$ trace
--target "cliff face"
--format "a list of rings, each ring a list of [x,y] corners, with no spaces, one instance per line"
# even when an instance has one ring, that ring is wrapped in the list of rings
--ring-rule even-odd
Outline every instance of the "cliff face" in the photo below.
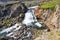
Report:
[[[39,9],[35,12],[35,16],[37,16],[38,21],[41,22],[45,23],[46,26],[47,24],[48,28],[52,28],[56,27],[56,28],[60,27],[60,6],[58,4],[56,7],[56,10],[52,11],[51,9]]]

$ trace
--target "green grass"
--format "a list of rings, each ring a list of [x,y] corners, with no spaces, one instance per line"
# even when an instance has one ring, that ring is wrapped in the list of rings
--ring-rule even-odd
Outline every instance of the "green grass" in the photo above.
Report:
[[[60,4],[60,0],[55,0],[55,4]]]
[[[50,32],[50,35],[53,36],[55,34],[52,32]]]
[[[54,0],[54,2],[45,2],[40,5],[40,8],[46,9],[47,8],[54,10],[56,5],[59,4],[60,4],[60,0]]]
[[[34,1],[32,0],[18,0],[21,1]]]
[[[60,40],[60,38],[57,39]]]
[[[45,9],[48,8],[53,10],[55,7],[56,6],[54,2],[44,2],[43,5],[42,3],[40,7]]]
[[[58,30],[57,35],[60,36],[60,31],[59,32]]]

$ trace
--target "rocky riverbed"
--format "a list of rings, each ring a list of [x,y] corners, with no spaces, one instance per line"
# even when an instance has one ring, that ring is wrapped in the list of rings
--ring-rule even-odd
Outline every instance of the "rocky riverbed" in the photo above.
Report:
[[[1,13],[0,20],[0,40],[60,40],[60,30],[59,32],[60,28],[59,24],[60,26],[59,22],[60,24],[59,18],[60,20],[59,16],[60,18],[60,6],[58,5],[56,5],[56,9],[52,10],[50,9],[52,8],[41,8],[39,4],[41,3],[37,1],[32,1],[32,3],[29,2],[31,1],[19,3],[21,2],[17,1],[19,2],[14,1],[13,4],[10,0],[10,2],[7,2],[5,6],[3,1],[2,4],[3,2],[2,6],[0,3],[0,15]],[[46,2],[43,0],[42,0],[42,2]],[[52,0],[50,0],[49,4],[51,1]],[[27,4],[24,4],[25,3]]]

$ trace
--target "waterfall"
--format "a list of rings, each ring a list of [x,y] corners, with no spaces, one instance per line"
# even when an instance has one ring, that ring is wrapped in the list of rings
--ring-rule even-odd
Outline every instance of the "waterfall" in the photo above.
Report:
[[[22,24],[25,24],[27,26],[32,26],[34,27],[37,26],[35,27],[41,28],[42,26],[37,20],[35,15],[34,14],[35,10],[30,10],[30,9],[25,13],[25,17],[23,21],[22,22]],[[6,35],[9,36],[14,33],[12,32],[18,30],[22,27],[21,24],[21,23],[18,23],[16,24],[11,27],[5,29],[1,31],[0,32],[0,36]],[[27,37],[32,34],[30,32],[26,33],[29,34],[25,37]],[[18,26],[20,27],[17,27]],[[34,25],[34,26],[33,26],[33,25]]]
[[[1,31],[0,32],[0,36],[6,35],[10,32],[15,31],[13,30],[18,30],[19,29],[21,24],[17,24],[19,23],[16,24],[11,27],[5,29]],[[16,27],[19,26],[19,28]]]
[[[29,10],[25,13],[25,17],[22,23],[28,26],[34,25],[32,24],[35,23],[33,24],[39,27],[43,27],[42,26],[37,20],[34,14],[35,11],[33,10]]]

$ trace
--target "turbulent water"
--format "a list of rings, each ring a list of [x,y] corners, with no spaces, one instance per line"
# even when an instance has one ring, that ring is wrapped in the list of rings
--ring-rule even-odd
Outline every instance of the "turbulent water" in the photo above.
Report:
[[[35,11],[33,10],[29,10],[25,13],[25,17],[22,23],[26,25],[27,26],[31,26],[35,25],[37,27],[42,27],[42,26],[37,20],[34,14]],[[15,31],[21,29],[22,25],[21,27],[21,22],[20,24],[16,24],[13,26],[9,28],[5,29],[1,31],[0,32],[0,36],[4,36],[5,35],[6,36],[7,35],[9,36],[14,33],[11,31]],[[31,31],[30,33],[29,31],[27,37],[31,35]],[[18,28],[16,27],[19,26]],[[34,24],[33,25],[33,23],[34,23]]]
[[[27,26],[32,25],[33,22],[34,24],[35,25],[39,27],[43,26],[38,22],[37,21],[37,20],[34,14],[35,11],[33,10],[29,10],[25,13],[25,17],[23,21],[23,24],[26,24]]]
[[[19,26],[19,24],[16,24],[8,28],[1,31],[0,32],[0,36],[3,36],[7,34],[13,30],[14,30],[18,27],[16,26]]]

